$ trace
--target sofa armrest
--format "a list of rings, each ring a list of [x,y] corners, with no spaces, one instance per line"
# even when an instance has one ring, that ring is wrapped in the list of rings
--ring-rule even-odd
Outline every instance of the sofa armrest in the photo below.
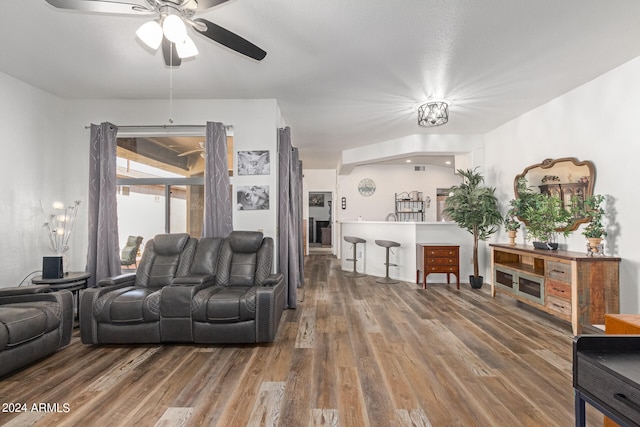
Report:
[[[0,288],[0,297],[7,297],[19,295],[32,294],[41,293],[45,293],[50,291],[50,287],[47,285],[29,285],[31,286],[14,287]]]
[[[79,315],[80,323],[80,333],[81,339],[84,344],[99,344],[97,336],[97,323],[94,316],[94,307],[99,298],[115,290],[129,287],[133,289],[134,280],[125,280],[123,279],[113,280],[114,278],[100,280],[98,287],[88,288],[81,291],[80,296],[80,311]],[[115,276],[119,278],[123,276]]]
[[[280,272],[276,274],[272,274],[266,279],[264,284],[256,287],[256,303],[257,307],[256,328],[256,342],[272,342],[275,338],[283,311],[285,306],[285,290],[284,277]]]
[[[272,287],[284,282],[284,278],[282,273],[277,273],[273,274],[270,274],[265,280],[263,284],[263,286],[270,287]]]
[[[135,273],[126,273],[120,275],[102,279],[98,282],[97,287],[106,287],[116,285],[125,284],[129,286],[133,285],[135,281]]]

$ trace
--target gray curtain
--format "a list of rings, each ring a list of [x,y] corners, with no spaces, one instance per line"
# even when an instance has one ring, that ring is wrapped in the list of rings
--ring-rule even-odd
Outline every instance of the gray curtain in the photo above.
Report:
[[[230,187],[230,182],[228,172],[227,149],[227,139],[226,130],[223,124],[218,122],[207,122],[206,129],[205,152],[205,184],[203,237],[227,237],[233,229]]]
[[[120,274],[121,270],[119,251],[116,195],[116,142],[117,127],[110,123],[104,122],[99,125],[91,124],[90,136],[89,189],[88,216],[88,229],[89,233],[87,259],[87,270],[91,275],[88,286],[93,288],[99,280]]]
[[[279,129],[278,142],[278,225],[279,232],[278,245],[278,256],[279,272],[283,273],[286,287],[286,306],[294,309],[297,305],[297,287],[302,286],[304,277],[304,261],[302,235],[302,164],[299,159],[298,150],[292,147],[290,128]]]

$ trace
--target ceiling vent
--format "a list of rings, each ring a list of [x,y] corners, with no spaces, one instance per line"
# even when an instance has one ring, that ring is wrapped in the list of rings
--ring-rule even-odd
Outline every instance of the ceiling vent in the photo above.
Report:
[[[424,165],[414,165],[414,171],[418,172],[422,172],[426,171],[426,166]]]

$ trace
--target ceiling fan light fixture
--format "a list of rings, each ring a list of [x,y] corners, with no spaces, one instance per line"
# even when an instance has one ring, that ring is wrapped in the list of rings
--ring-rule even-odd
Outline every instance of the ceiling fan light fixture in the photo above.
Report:
[[[184,40],[180,42],[176,43],[176,48],[178,56],[182,59],[184,59],[196,56],[198,53],[197,47],[193,41],[189,36],[186,36]]]
[[[163,36],[163,32],[162,28],[159,23],[154,20],[146,23],[139,27],[136,33],[137,37],[144,43],[152,49],[157,50],[161,44]]]
[[[448,109],[449,105],[447,101],[437,101],[433,100],[422,105],[418,108],[418,125],[425,127],[433,127],[447,124],[449,115]]]
[[[174,43],[179,43],[185,40],[187,36],[186,27],[181,17],[177,15],[170,14],[164,18],[162,26],[163,31],[166,38],[170,41]]]

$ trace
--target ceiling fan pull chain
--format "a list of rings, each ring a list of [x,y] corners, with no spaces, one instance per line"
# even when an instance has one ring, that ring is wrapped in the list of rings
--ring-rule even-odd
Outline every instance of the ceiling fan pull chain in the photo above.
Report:
[[[173,104],[172,106],[173,98],[173,66],[169,67],[170,74],[169,97],[169,123],[173,123],[174,122],[172,118]],[[171,65],[172,63],[173,49],[171,49]]]

